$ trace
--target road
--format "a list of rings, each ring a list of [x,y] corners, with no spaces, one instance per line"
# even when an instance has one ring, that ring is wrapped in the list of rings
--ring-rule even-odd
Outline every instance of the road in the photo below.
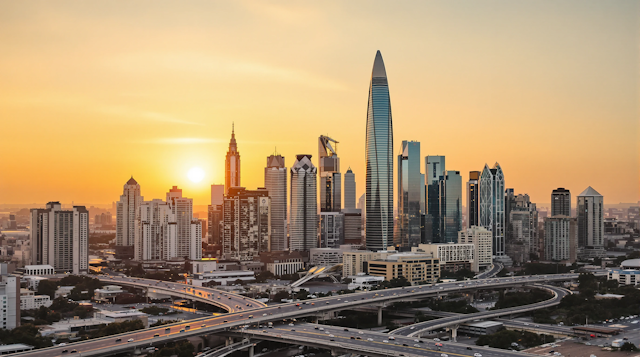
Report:
[[[183,284],[133,278],[113,277],[104,279],[110,283],[134,286],[144,286],[148,288],[172,292],[181,296],[188,295],[193,298],[219,306],[226,306],[230,313],[219,316],[206,317],[189,321],[142,330],[135,332],[73,343],[63,347],[58,346],[14,354],[18,356],[50,357],[62,355],[64,350],[81,352],[83,356],[94,356],[109,355],[119,351],[130,351],[136,347],[146,347],[154,343],[165,342],[191,336],[209,334],[253,322],[264,322],[306,316],[318,316],[325,312],[342,310],[363,305],[378,306],[381,310],[387,303],[472,290],[527,285],[552,281],[564,281],[578,278],[578,274],[558,274],[552,275],[526,276],[446,283],[371,291],[313,299],[298,303],[281,304],[273,306],[256,306],[255,300],[239,295],[222,292],[209,288],[190,287]],[[130,338],[134,338],[134,342],[125,342]],[[121,338],[122,342],[116,342],[116,338]],[[171,328],[167,333],[166,327]]]
[[[270,328],[264,327],[252,327],[245,329],[233,329],[234,333],[246,338],[277,341],[312,346],[319,346],[339,352],[351,352],[373,356],[419,356],[444,357],[443,353],[448,357],[512,357],[528,355],[520,352],[464,345],[450,342],[438,342],[443,345],[439,348],[433,340],[400,336],[393,336],[385,333],[341,327],[303,323],[296,323],[291,326],[287,324],[280,324]],[[477,352],[481,356],[474,356]]]
[[[513,314],[520,313],[553,306],[559,304],[564,296],[571,294],[571,292],[565,289],[546,285],[538,285],[536,288],[545,289],[553,293],[553,297],[544,301],[532,304],[503,309],[485,311],[468,314],[457,314],[453,316],[446,317],[435,320],[427,321],[400,328],[390,332],[395,335],[416,336],[423,332],[435,330],[440,328],[480,319],[484,319]]]
[[[475,277],[478,279],[494,278],[504,267],[502,263],[501,263],[496,262],[492,264],[491,269],[480,274]]]

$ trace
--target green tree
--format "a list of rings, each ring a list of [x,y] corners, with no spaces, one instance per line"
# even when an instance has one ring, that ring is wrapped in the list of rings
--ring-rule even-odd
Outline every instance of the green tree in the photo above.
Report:
[[[620,351],[637,351],[639,350],[634,344],[629,342],[625,342],[620,348]]]
[[[34,348],[40,348],[49,347],[53,345],[50,339],[45,337],[41,336],[37,327],[31,324],[24,324],[11,330],[0,329],[0,340],[4,344],[9,344],[22,343],[34,346]]]
[[[288,299],[290,298],[290,294],[287,291],[281,290],[274,295],[273,300],[273,301],[278,302],[279,302],[283,299]]]
[[[40,295],[46,295],[51,296],[49,297],[54,300],[55,292],[59,286],[54,282],[50,280],[42,280],[38,285],[37,294]]]

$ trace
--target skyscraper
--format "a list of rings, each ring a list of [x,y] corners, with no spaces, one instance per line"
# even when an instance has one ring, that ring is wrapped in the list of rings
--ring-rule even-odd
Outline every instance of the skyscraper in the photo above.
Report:
[[[603,217],[604,213],[604,209],[603,196],[590,186],[577,196],[577,204],[576,208],[577,214],[578,236],[578,255],[585,257],[588,256],[598,256],[602,254],[604,250],[604,221]]]
[[[426,243],[436,243],[445,242],[441,239],[440,226],[441,219],[440,214],[440,181],[442,178],[446,169],[444,156],[426,156],[425,159],[426,183],[426,202],[425,235]]]
[[[317,247],[318,224],[317,207],[317,169],[311,162],[311,155],[297,155],[294,164],[291,169],[290,223],[289,226],[290,250],[305,251]]]
[[[62,210],[60,202],[48,202],[45,209],[31,209],[30,231],[32,255],[32,265],[52,265],[57,272],[67,272],[75,274],[88,272],[88,246],[89,224],[89,211],[83,206],[75,206],[70,210]]]
[[[247,261],[257,257],[260,253],[269,251],[270,237],[272,229],[270,225],[271,221],[269,192],[264,187],[256,190],[247,190],[242,187],[232,187],[224,200],[224,232],[223,245],[225,258]]]
[[[174,185],[166,195],[166,200],[170,205],[172,212],[175,216],[177,227],[177,234],[176,238],[177,244],[177,257],[195,260],[201,259],[202,254],[201,235],[195,237],[193,234],[191,224],[200,224],[196,219],[194,223],[193,210],[193,199],[182,197],[182,190]]]
[[[570,217],[571,215],[571,196],[570,191],[564,188],[558,188],[553,191],[551,197],[551,216],[562,215]]]
[[[116,253],[119,258],[133,258],[133,252],[135,241],[135,231],[136,217],[140,205],[144,200],[141,194],[140,185],[131,177],[123,187],[123,195],[120,196],[120,200],[116,204]]]
[[[469,180],[467,183],[467,227],[478,226],[479,224],[479,219],[478,215],[479,209],[479,187],[480,171],[469,171]]]
[[[331,144],[332,142],[337,145],[339,143],[331,138],[321,135],[318,140],[319,152],[318,163],[319,161],[320,191],[319,198],[321,212],[339,212],[341,209],[341,184],[340,161],[336,151]]]
[[[177,240],[178,228],[175,215],[171,208],[171,203],[158,199],[154,199],[142,203],[139,208],[139,213],[137,218],[134,260],[140,261],[167,260],[178,256],[178,244]]]
[[[224,189],[224,185],[211,185],[211,203],[208,207],[208,228],[207,232],[208,238],[208,243],[215,246],[212,250],[221,250],[223,211],[223,202],[225,190]]]
[[[565,215],[556,215],[544,219],[544,237],[545,241],[544,246],[544,259],[550,261],[560,261],[575,262],[577,257],[577,238],[576,219]]]
[[[346,173],[345,172],[344,179],[344,209],[356,209],[356,187],[355,176],[350,167]]]
[[[231,187],[238,187],[241,185],[240,176],[240,154],[238,150],[235,137],[234,127],[232,124],[232,133],[228,151],[226,155],[225,166],[225,193],[226,195]]]
[[[440,182],[440,243],[454,243],[458,241],[458,232],[462,230],[462,206],[461,202],[462,190],[462,179],[459,171],[445,171],[443,178]]]
[[[422,242],[421,237],[421,228],[422,224],[421,219],[421,194],[424,183],[420,170],[420,143],[413,141],[402,141],[402,151],[398,158],[398,220],[397,235],[394,239],[394,244],[403,247],[416,247]]]
[[[393,137],[391,107],[386,71],[380,51],[377,51],[372,72],[368,101],[365,156],[366,166],[366,245],[369,250],[378,250],[385,249],[393,241],[393,203]]]
[[[486,163],[480,177],[479,188],[480,188],[479,201],[479,224],[492,232],[493,240],[493,255],[499,259],[505,256],[505,202],[504,198],[505,192],[505,183],[503,171],[497,162],[491,170]]]
[[[507,189],[507,194],[505,198],[505,204],[508,208],[505,209],[506,232],[505,245],[505,252],[514,262],[523,263],[530,261],[532,256],[536,257],[540,257],[538,234],[538,213],[536,208],[536,204],[531,202],[527,194],[521,194],[515,195],[512,189]]]
[[[281,251],[288,250],[287,227],[287,170],[285,166],[285,160],[284,156],[275,154],[267,157],[267,163],[264,176],[265,186],[271,199],[271,251]]]

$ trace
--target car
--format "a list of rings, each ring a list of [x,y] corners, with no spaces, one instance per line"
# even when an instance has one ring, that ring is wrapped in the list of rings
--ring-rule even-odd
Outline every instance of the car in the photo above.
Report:
[[[128,342],[133,342],[134,340],[135,339],[132,338],[128,339],[127,343]]]
[[[447,357],[449,356],[445,353],[443,353],[439,356],[443,357]]]
[[[190,325],[186,325],[185,328],[187,330],[191,329],[190,328]]]
[[[66,343],[61,343],[57,346],[63,347],[61,346],[66,346]]]
[[[332,334],[330,334],[329,337],[336,337]]]
[[[468,347],[470,346],[466,347],[467,350],[472,350],[472,347]]]
[[[440,339],[438,338],[434,338],[433,341],[438,342],[440,342]]]
[[[319,327],[317,326],[314,327],[315,330],[319,330]]]
[[[156,338],[154,337],[159,337],[160,335],[156,333],[156,335],[155,333],[153,337]]]
[[[408,347],[408,344],[404,343],[403,342],[402,346]]]
[[[347,328],[342,329],[345,331],[349,331],[349,329]]]
[[[223,320],[223,323],[227,323],[228,321],[227,320]]]
[[[350,336],[350,339],[355,339],[355,337],[354,336]]]
[[[357,332],[360,334],[364,334],[364,332],[362,331]]]
[[[388,340],[384,340],[381,342],[388,343],[390,342]]]
[[[264,313],[263,316],[268,316],[267,313]]]
[[[291,329],[291,331],[295,331],[295,329]]]
[[[334,339],[330,339],[330,341],[336,341]]]
[[[417,339],[414,339],[414,342],[421,342]]]
[[[180,333],[185,332],[185,329],[182,329],[179,331]]]
[[[320,331],[324,331],[324,328],[320,327],[319,329]]]
[[[295,325],[292,323],[290,323],[287,325],[292,327]]]
[[[122,341],[122,339],[120,338],[118,338],[114,341],[117,343]]]
[[[70,352],[66,349],[65,349],[60,353],[67,353]]]
[[[79,352],[75,349],[73,349],[73,351],[72,349],[70,353],[75,353]]]
[[[356,336],[356,339],[361,340],[361,337],[360,336]]]
[[[474,353],[474,357],[481,357],[483,356],[479,353]]]
[[[414,344],[414,347],[422,347],[418,344]]]
[[[415,326],[411,326],[410,328],[411,330],[415,329]]]
[[[389,336],[389,340],[395,340],[395,337],[393,336]]]
[[[367,341],[373,341],[373,339],[371,338],[367,338]]]

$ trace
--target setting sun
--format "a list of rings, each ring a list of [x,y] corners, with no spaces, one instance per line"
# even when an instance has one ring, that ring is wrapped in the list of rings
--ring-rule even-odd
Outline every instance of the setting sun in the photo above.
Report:
[[[204,171],[201,168],[197,167],[193,167],[188,171],[187,175],[190,180],[195,183],[201,182],[205,175]]]

